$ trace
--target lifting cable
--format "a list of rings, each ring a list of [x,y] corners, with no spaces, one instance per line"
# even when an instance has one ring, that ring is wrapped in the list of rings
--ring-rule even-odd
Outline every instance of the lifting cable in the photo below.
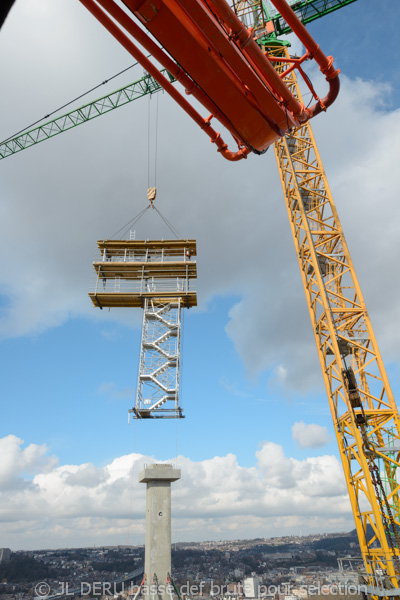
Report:
[[[159,210],[154,204],[157,192],[157,177],[158,155],[158,138],[159,116],[158,94],[156,97],[155,119],[154,134],[154,161],[153,174],[151,173],[152,169],[151,164],[151,140],[152,136],[151,127],[152,123],[151,104],[152,95],[150,94],[148,102],[148,163],[147,167],[148,169],[148,186],[147,195],[150,202],[149,206],[147,208],[153,208],[164,222],[176,238],[180,240],[181,236],[177,230],[172,224]],[[154,186],[152,186],[152,177],[154,182]]]
[[[158,122],[159,118],[158,103],[158,95],[156,99],[154,141],[154,156],[152,160],[151,136],[152,138],[151,99],[152,94],[150,94],[148,104],[148,123],[147,127],[148,131],[147,168],[147,183],[148,187],[147,192],[147,197],[150,203],[115,233],[110,237],[112,239],[119,235],[124,238],[132,228],[143,216],[150,208],[155,211],[177,239],[182,239],[181,235],[168,219],[164,216],[154,203],[156,197],[158,146]],[[137,420],[135,420],[134,441],[134,445],[132,466],[130,488],[130,497],[129,516],[127,536],[127,545],[130,541],[133,520],[133,511],[134,488],[135,485],[134,476],[137,428]],[[175,426],[175,464],[177,469],[178,445],[178,430],[176,421]],[[172,492],[175,498],[177,497],[173,488]]]
[[[106,84],[115,78],[129,70],[140,63],[137,62],[119,72],[105,80],[99,84],[85,92],[53,111],[47,114],[40,119],[25,127],[19,131],[3,140],[0,144],[3,144],[21,134],[27,130],[29,130],[36,125],[45,119],[47,119],[52,116],[56,113],[63,109],[97,89]]]
[[[152,199],[149,204],[133,218],[129,222],[124,225],[115,233],[109,239],[114,239],[122,231],[122,238],[124,238],[132,227],[132,226],[136,224],[145,213],[151,208],[155,210],[176,238],[177,239],[183,239],[179,232],[165,216],[161,212],[154,204]]]
[[[157,207],[152,204],[151,203],[152,208],[158,213],[161,218],[165,223],[176,238],[177,239],[183,239],[181,235],[178,231],[166,217],[161,213]]]
[[[155,136],[154,153],[154,165],[153,170],[151,165],[152,161],[151,154],[151,113],[150,104],[152,94],[149,95],[148,114],[148,140],[147,163],[147,183],[148,187],[147,192],[149,203],[145,208],[113,234],[110,239],[112,239],[122,232],[122,237],[124,238],[130,230],[150,208],[156,211],[156,212],[166,225],[176,239],[182,239],[181,235],[171,222],[161,212],[155,205],[154,202],[157,192],[156,186],[157,180],[158,148],[158,94],[156,100]],[[150,187],[153,180],[154,186]]]
[[[135,225],[140,219],[146,211],[150,208],[151,204],[150,204],[141,211],[127,223],[121,227],[118,231],[113,234],[110,238],[111,239],[115,238],[119,233],[123,231],[122,237],[124,237],[131,227]]]
[[[151,123],[152,125],[151,106],[152,94],[150,94],[148,101],[148,142],[147,163],[148,179],[147,186],[149,192],[152,188],[151,181],[151,136]],[[157,166],[158,144],[158,114],[159,110],[158,99],[158,95],[156,95],[155,124],[155,130],[154,135],[155,139],[154,148],[154,171],[153,175],[154,181],[154,189],[156,189],[157,183]]]

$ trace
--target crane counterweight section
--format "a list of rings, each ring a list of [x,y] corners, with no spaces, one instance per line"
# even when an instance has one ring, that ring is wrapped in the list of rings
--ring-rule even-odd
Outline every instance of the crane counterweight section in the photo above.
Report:
[[[305,122],[329,106],[335,99],[339,90],[338,72],[333,66],[331,57],[325,55],[284,0],[271,0],[306,47],[306,53],[300,60],[294,59],[290,68],[296,68],[304,76],[301,64],[306,60],[315,59],[329,84],[328,95],[322,101],[312,90],[316,103],[307,109],[293,94],[275,68],[268,55],[262,51],[255,40],[253,28],[247,29],[224,0],[125,0],[124,4],[128,11],[121,9],[116,0],[80,0],[122,45],[133,55],[210,137],[224,157],[230,160],[245,158],[251,152],[262,154],[273,143],[295,127]],[[161,78],[158,68],[138,49],[133,40],[141,44],[185,89],[187,95],[193,95],[211,114],[204,119],[194,108],[165,78]],[[238,151],[230,151],[218,132],[210,126],[213,118],[219,121],[232,135],[237,145]],[[143,27],[147,29],[159,43],[150,38]]]

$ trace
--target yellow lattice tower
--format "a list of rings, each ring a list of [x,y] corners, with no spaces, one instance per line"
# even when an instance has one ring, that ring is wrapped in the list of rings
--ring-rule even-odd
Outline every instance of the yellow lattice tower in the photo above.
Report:
[[[310,124],[307,123],[276,143],[274,147],[296,251],[338,444],[366,572],[367,592],[391,596],[399,586],[400,569],[398,528],[400,524],[397,472],[400,461],[400,423],[399,414],[387,376],[360,288]],[[301,95],[295,74],[291,72],[284,78],[301,100]],[[288,57],[288,50],[271,48],[269,52]],[[277,68],[282,73],[286,66],[281,62]]]

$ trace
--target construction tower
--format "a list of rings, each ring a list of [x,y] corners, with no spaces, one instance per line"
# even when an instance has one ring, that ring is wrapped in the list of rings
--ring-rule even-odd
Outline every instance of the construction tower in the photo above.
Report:
[[[196,292],[190,289],[190,281],[197,278],[196,253],[196,240],[100,240],[98,243],[99,255],[93,264],[96,275],[95,289],[89,295],[94,305],[100,308],[125,307],[139,307],[144,308],[140,357],[136,399],[135,406],[129,411],[136,418],[183,418],[183,414],[179,398],[180,376],[181,322],[182,309],[198,305]]]

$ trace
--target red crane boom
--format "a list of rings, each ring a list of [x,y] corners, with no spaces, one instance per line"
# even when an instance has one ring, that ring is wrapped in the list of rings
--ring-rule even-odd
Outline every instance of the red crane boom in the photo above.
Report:
[[[334,68],[332,58],[325,55],[288,5],[285,0],[271,0],[280,13],[306,48],[306,53],[299,59],[291,59],[287,70],[281,76],[275,71],[272,59],[260,49],[254,38],[253,29],[247,29],[224,0],[125,0],[126,13],[114,0],[79,0],[101,23],[164,88],[210,137],[225,158],[235,161],[244,158],[251,152],[262,154],[272,144],[291,130],[312,118],[333,103],[339,91],[339,71]],[[282,79],[295,67],[303,76],[316,101],[312,107],[307,108],[297,100]],[[211,113],[204,119],[184,96],[169,82],[135,44],[134,39],[184,86],[186,94],[192,95]],[[323,100],[319,98],[302,70],[302,62],[314,58],[329,83],[329,92]],[[211,125],[212,118],[217,119],[232,135],[238,147],[237,151],[230,151],[220,135]],[[158,40],[159,45],[133,20],[133,16]]]

